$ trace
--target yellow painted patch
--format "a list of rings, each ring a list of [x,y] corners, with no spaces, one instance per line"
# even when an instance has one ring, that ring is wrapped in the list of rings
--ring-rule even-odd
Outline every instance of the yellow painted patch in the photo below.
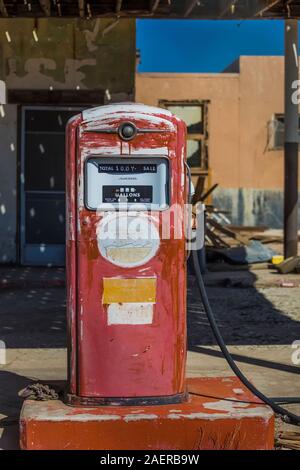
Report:
[[[103,278],[103,304],[122,303],[155,303],[156,299],[156,278],[138,278],[132,279],[110,278]]]
[[[277,265],[283,262],[284,260],[284,256],[278,255],[276,255],[272,257],[272,264]]]

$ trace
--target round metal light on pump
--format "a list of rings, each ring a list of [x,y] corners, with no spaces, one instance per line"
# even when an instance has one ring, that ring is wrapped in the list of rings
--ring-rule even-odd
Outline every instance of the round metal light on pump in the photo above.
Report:
[[[129,122],[124,122],[119,126],[118,131],[119,136],[122,140],[129,141],[133,139],[136,135],[137,133],[137,129],[135,125],[133,123]]]

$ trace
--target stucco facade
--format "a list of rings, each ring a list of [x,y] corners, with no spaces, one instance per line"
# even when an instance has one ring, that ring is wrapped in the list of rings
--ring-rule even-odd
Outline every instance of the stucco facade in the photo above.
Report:
[[[209,166],[211,171],[212,183],[218,183],[219,187],[214,193],[214,203],[221,208],[231,210],[233,223],[256,224],[264,224],[274,227],[282,227],[283,179],[283,150],[270,150],[268,125],[273,115],[284,113],[284,57],[241,57],[238,61],[224,73],[214,74],[168,74],[138,73],[136,77],[136,101],[156,105],[162,100],[209,100],[208,115],[209,143]]]

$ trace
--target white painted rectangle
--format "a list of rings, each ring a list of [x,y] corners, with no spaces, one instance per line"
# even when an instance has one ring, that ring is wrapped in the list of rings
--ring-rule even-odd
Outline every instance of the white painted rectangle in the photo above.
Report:
[[[108,325],[133,325],[152,324],[153,320],[153,303],[125,303],[121,304],[115,303],[108,305],[107,316]]]

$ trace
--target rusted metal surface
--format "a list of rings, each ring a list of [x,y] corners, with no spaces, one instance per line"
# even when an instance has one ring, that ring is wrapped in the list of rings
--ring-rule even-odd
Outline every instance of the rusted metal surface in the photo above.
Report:
[[[69,394],[65,394],[64,401],[65,404],[77,407],[85,407],[106,406],[110,405],[111,406],[158,406],[173,404],[178,404],[182,403],[187,402],[188,398],[188,392],[185,392],[174,395],[154,397],[133,397],[129,398],[111,397],[81,397]]]
[[[85,162],[89,157],[103,155],[115,158],[158,156],[167,158],[170,166],[170,205],[175,204],[183,208],[186,201],[185,154],[185,125],[168,111],[141,105],[123,104],[90,109],[72,120],[67,129],[67,239],[69,366],[70,395],[89,398],[170,396],[185,393],[186,329],[186,257],[184,236],[176,238],[176,225],[171,223],[170,239],[160,239],[150,259],[133,267],[129,258],[126,263],[123,252],[121,268],[101,254],[97,235],[104,213],[87,209],[84,203],[84,174]],[[146,133],[138,133],[132,141],[124,143],[116,132],[108,133],[127,121],[134,123],[138,129],[147,129]],[[161,212],[144,212],[139,215],[159,231],[162,225],[162,218],[171,212],[170,208]],[[181,220],[182,234],[185,229]],[[138,293],[131,287],[136,286]]]
[[[28,450],[55,449],[77,449],[112,450],[116,449],[131,450],[144,449],[213,450],[271,450],[274,445],[274,417],[272,411],[246,389],[237,378],[216,378],[198,378],[188,379],[189,400],[185,403],[159,406],[106,406],[90,408],[68,407],[60,401],[36,402],[28,400],[24,403],[21,415],[20,426],[21,447]]]

